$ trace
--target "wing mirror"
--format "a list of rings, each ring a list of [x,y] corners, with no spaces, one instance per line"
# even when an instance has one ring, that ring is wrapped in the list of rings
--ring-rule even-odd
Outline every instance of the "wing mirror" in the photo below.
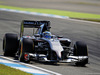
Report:
[[[34,34],[35,37],[40,37],[40,34]]]
[[[58,38],[63,38],[63,36],[61,35],[59,36],[56,37]]]

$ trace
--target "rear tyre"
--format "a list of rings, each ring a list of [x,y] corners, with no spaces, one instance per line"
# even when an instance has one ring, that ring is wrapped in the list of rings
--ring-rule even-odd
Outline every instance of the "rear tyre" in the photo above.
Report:
[[[19,44],[18,39],[18,38],[17,34],[10,33],[6,33],[3,39],[3,48],[4,56],[14,56],[17,51],[18,47],[18,42]]]
[[[30,62],[30,58],[29,53],[33,53],[34,47],[33,48],[34,45],[32,40],[30,39],[25,38],[22,40],[20,53],[19,60],[19,61],[29,63]],[[26,55],[27,55],[27,56],[26,57]]]
[[[79,41],[78,40],[74,46],[74,56],[88,56],[87,45],[83,42]],[[84,60],[80,62],[79,62],[74,63],[78,66],[84,66],[88,63],[88,59],[87,59],[85,60]]]

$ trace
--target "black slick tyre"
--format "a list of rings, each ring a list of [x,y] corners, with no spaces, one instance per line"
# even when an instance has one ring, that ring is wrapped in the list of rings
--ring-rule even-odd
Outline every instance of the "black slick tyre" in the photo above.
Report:
[[[17,51],[19,42],[18,43],[18,38],[17,34],[10,33],[6,33],[3,39],[3,48],[4,56],[14,56]]]
[[[88,56],[87,46],[84,42],[78,41],[77,41],[74,46],[74,56]],[[88,58],[80,62],[76,62],[76,65],[79,66],[85,66],[88,62]]]

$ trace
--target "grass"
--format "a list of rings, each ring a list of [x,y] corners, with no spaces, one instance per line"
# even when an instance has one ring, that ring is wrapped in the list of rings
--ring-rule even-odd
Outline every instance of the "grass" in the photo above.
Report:
[[[28,73],[12,68],[7,66],[6,66],[2,64],[0,64],[0,75],[33,75]]]
[[[96,21],[97,18],[100,22],[100,14],[96,14],[84,13],[79,12],[65,11],[60,10],[48,9],[44,9],[30,8],[26,8],[16,7],[10,6],[0,5],[0,8],[3,8],[12,9],[24,11],[35,12],[42,13],[51,14],[63,16],[67,16],[71,18],[84,19],[84,20],[89,19],[87,20],[92,19],[94,21]]]

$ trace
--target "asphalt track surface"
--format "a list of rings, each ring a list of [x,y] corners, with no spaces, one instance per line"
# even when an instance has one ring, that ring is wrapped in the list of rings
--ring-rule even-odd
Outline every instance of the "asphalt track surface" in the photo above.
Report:
[[[87,13],[100,14],[100,0],[19,0],[21,1],[17,0],[0,0],[0,5],[16,6],[18,7],[31,8],[37,8],[52,9],[65,10],[69,11],[82,12]]]
[[[17,33],[19,36],[20,29],[20,25],[21,21],[26,19],[31,20],[50,20],[51,22],[51,32],[54,34],[59,35],[63,35],[63,36],[71,39],[73,43],[78,40],[86,42],[88,46],[89,58],[89,63],[91,64],[87,64],[86,67],[78,67],[73,65],[75,64],[69,63],[62,63],[54,64],[38,62],[34,62],[34,61],[30,63],[36,66],[40,67],[56,72],[60,73],[64,75],[100,75],[100,57],[99,59],[100,55],[100,24],[96,23],[76,21],[71,20],[67,19],[59,19],[46,17],[30,15],[14,13],[2,11],[0,11],[0,55],[3,55],[2,46],[2,40],[5,33],[9,33],[9,32],[13,33]]]

